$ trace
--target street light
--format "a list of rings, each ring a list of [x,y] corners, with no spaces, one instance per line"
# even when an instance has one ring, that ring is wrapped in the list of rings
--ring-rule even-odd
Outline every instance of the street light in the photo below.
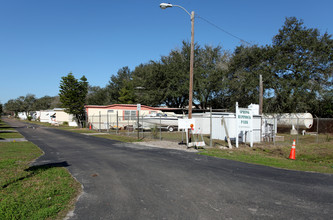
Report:
[[[173,5],[169,3],[161,3],[160,6],[161,9],[165,9],[169,7],[173,7]]]
[[[192,117],[192,108],[193,90],[193,72],[194,54],[194,11],[190,14],[186,9],[179,5],[173,5],[169,3],[161,3],[160,6],[161,9],[165,9],[171,7],[178,7],[182,9],[190,16],[191,20],[191,43],[190,62],[190,75],[189,94],[189,101],[188,118],[191,119]]]

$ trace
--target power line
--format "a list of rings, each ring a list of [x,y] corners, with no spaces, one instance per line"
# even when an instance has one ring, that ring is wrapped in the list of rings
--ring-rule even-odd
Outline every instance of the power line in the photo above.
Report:
[[[223,32],[241,41],[242,42],[243,42],[249,45],[253,46],[254,45],[248,42],[249,41],[244,40],[241,38],[225,30],[219,26],[202,17],[198,15],[195,16],[201,19],[214,27]]]

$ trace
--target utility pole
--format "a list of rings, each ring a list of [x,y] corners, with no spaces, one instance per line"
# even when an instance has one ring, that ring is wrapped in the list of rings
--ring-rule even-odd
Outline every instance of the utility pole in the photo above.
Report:
[[[189,93],[189,103],[188,118],[191,119],[192,117],[192,111],[193,93],[193,78],[194,54],[194,16],[194,11],[192,11],[191,16],[191,46],[190,63],[190,76]]]
[[[262,75],[260,75],[259,84],[260,84],[259,87],[259,115],[262,115],[263,111],[263,86]]]

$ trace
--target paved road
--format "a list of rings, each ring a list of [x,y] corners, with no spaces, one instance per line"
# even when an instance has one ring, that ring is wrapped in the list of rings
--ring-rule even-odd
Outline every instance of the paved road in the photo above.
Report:
[[[70,219],[182,219],[300,219],[331,219],[333,215],[333,176],[321,174],[283,170],[197,155],[197,154],[173,150],[167,150],[123,143],[96,137],[82,135],[45,127],[28,128],[21,123],[8,121],[10,124],[18,126],[18,131],[44,151],[45,155],[37,160],[35,164],[59,163],[68,164],[68,169],[72,174],[84,187],[84,192],[77,202],[74,214]]]

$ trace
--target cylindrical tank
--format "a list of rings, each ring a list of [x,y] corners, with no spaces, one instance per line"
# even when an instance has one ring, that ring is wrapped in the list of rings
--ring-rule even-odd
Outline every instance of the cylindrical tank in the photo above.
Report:
[[[297,128],[304,129],[309,129],[312,127],[313,123],[313,118],[312,114],[308,113],[282,113],[280,114],[267,114],[263,117],[265,118],[266,116],[269,118],[276,118],[277,120],[277,127],[288,127],[292,128],[293,126],[296,130]]]
[[[277,123],[278,127],[290,127],[294,126],[297,130],[297,128],[304,129],[308,129],[312,127],[313,123],[313,118],[312,114],[308,113],[284,113],[286,114],[281,114],[277,116]]]

